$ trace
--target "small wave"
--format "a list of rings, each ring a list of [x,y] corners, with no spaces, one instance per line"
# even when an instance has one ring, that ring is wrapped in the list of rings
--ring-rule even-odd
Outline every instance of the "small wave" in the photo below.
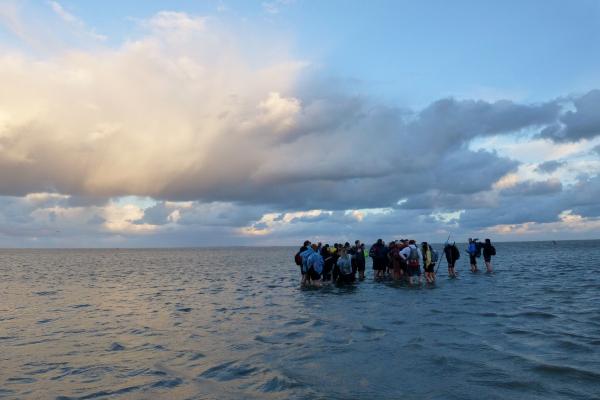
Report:
[[[363,324],[362,327],[363,330],[367,332],[385,332],[386,330],[387,329],[373,327],[365,324]]]
[[[310,319],[298,318],[294,319],[293,319],[285,323],[284,325],[288,326],[293,325],[302,325],[307,323],[311,321]]]
[[[173,388],[178,386],[182,384],[183,380],[180,378],[172,378],[174,379],[169,379],[161,380],[152,384],[151,387],[154,388]]]
[[[507,334],[516,335],[530,335],[534,333],[532,332],[521,329],[515,328],[510,328],[512,329],[508,329],[505,331]]]
[[[254,340],[262,343],[271,344],[278,344],[279,342],[270,337],[266,337],[261,335],[256,335],[258,336],[255,336]]]
[[[264,392],[268,393],[279,392],[283,392],[295,388],[304,386],[300,383],[281,377],[277,376],[272,378],[259,388]]]
[[[561,376],[563,378],[570,377],[573,379],[578,379],[585,380],[596,383],[600,381],[600,373],[570,366],[559,365],[542,363],[531,368],[534,370],[542,373]]]
[[[12,377],[7,379],[8,382],[16,383],[21,384],[28,384],[36,382],[36,379],[29,377]]]
[[[478,314],[483,317],[497,317],[498,315],[497,313],[493,312],[485,312]]]
[[[92,393],[76,397],[60,396],[56,397],[56,400],[87,400],[99,398],[104,397],[108,397],[120,395],[128,393],[136,390],[140,390],[143,386],[138,385],[126,387],[112,391],[105,391],[105,390]]]
[[[527,312],[522,312],[514,314],[507,315],[507,316],[512,318],[517,317],[538,318],[543,319],[552,319],[557,317],[553,314],[540,311],[525,311]]]
[[[258,370],[258,368],[245,364],[241,364],[237,365],[235,361],[231,361],[210,368],[203,372],[199,377],[206,378],[211,378],[216,379],[220,381],[227,381],[231,380],[244,378],[252,374]]]
[[[45,296],[54,295],[58,293],[58,291],[41,291],[37,292],[34,292],[35,295],[41,296]]]
[[[206,356],[205,354],[198,352],[193,354],[189,357],[189,361],[195,361],[202,358],[205,358]]]
[[[507,380],[497,379],[490,379],[488,380],[477,380],[476,382],[484,385],[518,391],[521,392],[534,391],[532,392],[540,393],[547,392],[544,386],[538,382],[534,381]]]
[[[121,345],[120,343],[114,342],[113,342],[109,348],[108,350],[111,351],[120,351],[125,350],[125,346]]]
[[[585,352],[590,350],[589,347],[583,344],[563,339],[564,340],[558,340],[558,346],[563,349],[573,351]]]

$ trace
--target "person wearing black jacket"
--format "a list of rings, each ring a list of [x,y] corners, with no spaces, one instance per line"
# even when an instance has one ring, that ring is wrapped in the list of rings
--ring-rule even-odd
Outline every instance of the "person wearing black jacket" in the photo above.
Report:
[[[491,257],[496,255],[496,251],[494,246],[491,243],[490,239],[485,239],[485,242],[483,246],[483,255],[485,264],[487,269],[487,273],[492,273],[493,271],[491,260]]]
[[[376,243],[372,245],[369,252],[369,256],[373,259],[373,269],[375,272],[375,278],[383,278],[387,265],[387,257],[388,249],[382,239],[378,239]]]
[[[334,262],[334,258],[332,253],[329,248],[329,244],[325,244],[321,250],[321,255],[324,260],[323,277],[323,281],[330,281],[332,277],[331,274],[333,267]]]
[[[455,265],[456,261],[460,258],[460,253],[458,249],[455,244],[446,243],[444,249],[444,253],[447,261],[448,267],[448,274],[451,279],[457,277],[457,273],[455,271]]]

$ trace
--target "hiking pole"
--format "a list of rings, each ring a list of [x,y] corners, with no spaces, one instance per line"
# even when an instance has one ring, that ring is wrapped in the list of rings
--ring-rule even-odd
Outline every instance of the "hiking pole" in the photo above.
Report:
[[[444,243],[444,247],[442,251],[444,257],[445,259],[445,247],[449,242],[450,236],[451,238],[451,233],[450,233],[447,239],[445,245]],[[442,262],[438,262],[438,264],[435,271],[435,274],[437,274],[438,269],[439,271],[439,267],[441,263]],[[448,261],[447,262],[448,264]]]

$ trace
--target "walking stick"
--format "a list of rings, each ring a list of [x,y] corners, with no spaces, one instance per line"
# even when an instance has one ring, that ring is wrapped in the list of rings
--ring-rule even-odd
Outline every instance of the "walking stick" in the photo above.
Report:
[[[451,236],[451,233],[450,233],[445,244],[444,245],[444,250],[443,248],[442,252],[445,259],[445,250],[444,252],[445,246],[447,244],[449,244],[449,240]],[[435,273],[437,276],[437,272],[441,263],[442,262],[438,262],[438,264],[436,268]],[[448,261],[447,262],[448,264]]]

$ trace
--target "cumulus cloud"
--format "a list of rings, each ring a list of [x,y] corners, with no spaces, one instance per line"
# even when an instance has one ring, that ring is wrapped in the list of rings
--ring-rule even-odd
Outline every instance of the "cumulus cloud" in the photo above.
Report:
[[[471,149],[468,145],[476,138],[538,130],[555,141],[595,136],[597,90],[572,100],[573,110],[565,111],[563,99],[531,104],[500,101],[441,99],[420,110],[402,109],[351,93],[338,83],[325,84],[308,64],[283,52],[277,57],[248,52],[243,39],[214,19],[170,11],[161,11],[140,24],[146,33],[115,48],[72,49],[40,60],[15,49],[0,56],[0,198],[11,199],[2,215],[12,230],[51,232],[53,227],[91,235],[150,235],[161,240],[192,235],[210,240],[210,232],[235,240],[248,236],[298,237],[318,227],[323,237],[344,231],[375,236],[377,228],[386,234],[437,232],[444,235],[451,229],[484,229],[489,226],[556,221],[567,208],[585,218],[595,215],[585,195],[591,189],[564,188],[561,180],[529,181],[516,177],[520,163],[489,148]],[[80,25],[80,21],[55,1],[48,4],[66,23]],[[114,199],[124,196],[152,197],[152,204],[120,203]],[[553,172],[563,164],[553,161],[538,165],[538,172]],[[536,210],[541,197],[548,207]],[[558,125],[563,133],[548,134]],[[592,176],[586,185],[596,187]]]
[[[516,166],[514,162],[485,151],[472,152],[463,147],[472,137],[509,132],[549,122],[558,110],[555,103],[520,105],[507,101],[490,102],[447,99],[437,101],[422,111],[412,114],[339,92],[316,91],[305,97],[295,93],[305,64],[292,58],[257,66],[243,59],[244,53],[231,35],[203,19],[175,12],[161,12],[149,19],[147,26],[178,35],[156,35],[152,32],[115,50],[72,52],[40,64],[20,54],[9,54],[0,59],[4,90],[0,97],[1,115],[0,156],[0,192],[5,195],[21,195],[34,191],[54,191],[83,197],[146,196],[168,200],[269,204],[275,207],[319,208],[372,207],[387,206],[412,193],[423,192],[435,186],[444,190],[476,192],[490,187],[493,182]],[[348,183],[364,189],[349,195],[342,190]],[[451,173],[439,165],[452,165]]]

